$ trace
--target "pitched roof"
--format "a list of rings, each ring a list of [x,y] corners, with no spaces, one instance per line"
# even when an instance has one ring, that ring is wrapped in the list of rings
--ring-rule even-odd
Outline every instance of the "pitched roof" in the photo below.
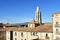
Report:
[[[32,30],[33,31],[44,32],[53,32],[53,28],[52,25],[41,25],[37,27]]]
[[[21,27],[23,28],[19,27],[10,27],[4,28],[0,28],[0,31],[19,31],[30,32],[51,32],[52,33],[53,32],[53,28],[52,25],[41,25],[39,26],[34,28],[24,27],[25,28]]]

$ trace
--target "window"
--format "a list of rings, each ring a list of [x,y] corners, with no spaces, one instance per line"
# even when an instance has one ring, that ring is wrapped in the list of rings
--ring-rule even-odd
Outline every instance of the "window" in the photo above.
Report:
[[[46,39],[49,39],[48,34],[46,34]]]
[[[46,37],[48,37],[48,34],[46,34]]]
[[[35,32],[31,32],[31,35],[35,35]]]
[[[58,24],[58,22],[55,23]]]
[[[21,40],[23,40],[22,38]]]
[[[33,35],[35,35],[35,32],[33,32]]]
[[[37,32],[31,32],[31,35],[37,35]]]
[[[25,40],[26,40],[26,39],[25,38]]]
[[[56,33],[58,33],[58,29],[56,29]]]
[[[23,37],[23,33],[21,33],[22,38]]]
[[[17,38],[14,39],[17,40]]]
[[[17,34],[17,32],[15,32],[15,37]]]

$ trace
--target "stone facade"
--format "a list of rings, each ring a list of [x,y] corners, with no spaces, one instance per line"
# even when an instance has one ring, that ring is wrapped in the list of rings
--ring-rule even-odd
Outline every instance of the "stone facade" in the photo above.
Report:
[[[37,9],[36,9],[36,20],[33,20],[31,22],[29,22],[28,26],[29,28],[27,28],[27,29],[23,31],[23,30],[16,31],[14,30],[14,31],[6,31],[6,40],[53,40],[53,34],[51,30],[53,28],[48,25],[48,26],[47,25],[45,26],[45,25],[40,24],[42,23],[42,20],[41,20],[41,13],[39,7],[37,7]],[[48,30],[45,30],[45,29],[48,29]],[[39,28],[38,26],[40,26]],[[23,28],[23,29],[25,29]],[[30,29],[30,28],[32,28]],[[47,26],[47,27],[46,26]],[[48,26],[49,26],[49,27]],[[50,28],[51,28],[51,29]],[[50,29],[50,30],[49,29]]]
[[[20,26],[22,27],[18,26],[16,28],[16,26],[8,24],[6,25],[5,23],[4,28],[0,28],[0,40],[60,40],[60,12],[54,13],[52,17],[52,24],[42,24],[41,16],[41,12],[39,8],[40,7],[37,7],[36,14],[36,19],[31,21],[31,22],[28,23],[28,27],[22,26],[24,27]]]
[[[60,12],[56,12],[58,13],[53,14],[52,19],[53,17],[52,21],[53,19],[53,39],[60,40]]]
[[[12,38],[13,40],[52,40],[53,37],[53,34],[52,33],[48,33],[48,32],[24,32],[24,31],[13,31],[13,37]],[[6,38],[6,40],[12,40],[10,38],[11,35],[9,35],[9,33],[6,35],[7,36]],[[7,31],[7,32],[10,32],[10,31]],[[7,35],[8,35],[8,36]]]

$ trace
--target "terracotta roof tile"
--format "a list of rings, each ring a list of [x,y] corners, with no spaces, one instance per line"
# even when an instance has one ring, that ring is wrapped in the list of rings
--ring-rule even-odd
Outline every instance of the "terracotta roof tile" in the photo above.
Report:
[[[0,31],[21,31],[32,32],[53,32],[53,28],[52,25],[41,25],[39,26],[34,28],[24,27],[25,28],[21,27],[23,28],[19,27],[10,27],[4,28],[0,28]]]

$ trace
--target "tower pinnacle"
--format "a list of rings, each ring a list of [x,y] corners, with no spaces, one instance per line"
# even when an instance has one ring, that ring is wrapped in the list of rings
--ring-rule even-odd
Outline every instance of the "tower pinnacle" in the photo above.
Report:
[[[42,24],[41,23],[41,14],[39,6],[37,6],[36,13],[36,23]]]
[[[37,6],[37,11],[39,11],[39,6]]]

